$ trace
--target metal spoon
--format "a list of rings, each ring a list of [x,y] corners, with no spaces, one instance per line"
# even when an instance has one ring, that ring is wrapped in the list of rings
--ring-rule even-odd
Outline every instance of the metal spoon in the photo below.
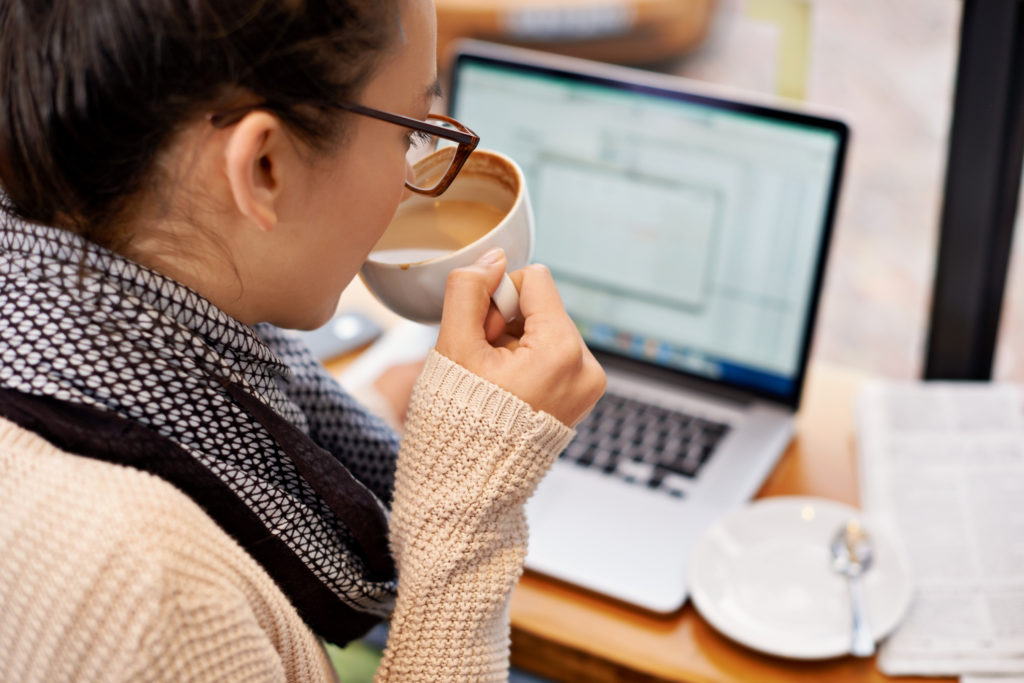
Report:
[[[875,652],[875,644],[867,623],[861,586],[860,577],[872,566],[873,550],[870,538],[857,519],[851,519],[837,531],[831,542],[832,568],[847,578],[851,606],[852,620],[851,653],[859,657],[870,657]]]

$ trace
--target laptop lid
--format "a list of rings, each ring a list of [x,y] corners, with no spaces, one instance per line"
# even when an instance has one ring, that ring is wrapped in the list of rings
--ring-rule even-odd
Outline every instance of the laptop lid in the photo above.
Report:
[[[692,82],[639,71],[470,41],[459,46],[451,66],[449,111],[481,135],[481,147],[496,149],[515,159],[524,170],[536,220],[535,260],[551,268],[567,309],[590,347],[634,366],[707,381],[796,409],[799,403],[821,287],[848,136],[847,126],[839,120],[706,93]]]

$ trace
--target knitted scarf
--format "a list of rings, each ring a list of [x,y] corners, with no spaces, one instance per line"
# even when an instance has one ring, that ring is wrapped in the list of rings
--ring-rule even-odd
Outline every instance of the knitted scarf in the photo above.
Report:
[[[362,628],[393,610],[396,583],[389,557],[383,568],[367,552],[363,519],[371,520],[378,535],[385,528],[398,443],[393,431],[346,395],[294,336],[265,324],[250,328],[228,316],[197,293],[164,276],[60,229],[25,224],[0,216],[0,388],[48,401],[35,424],[53,423],[54,406],[73,406],[63,419],[102,423],[105,416],[130,423],[120,433],[137,435],[124,443],[142,443],[137,434],[152,434],[189,458],[189,477],[211,479],[201,490],[235,496],[250,530],[255,524],[277,553],[291,554],[287,562],[262,562],[303,615],[316,631],[338,642],[359,634],[350,629],[333,629],[329,624],[353,615]],[[268,551],[253,534],[232,528],[231,518],[210,515],[258,559]],[[216,500],[196,500],[209,511],[217,508]],[[325,598],[338,604],[325,610]],[[309,619],[311,613],[334,618]]]

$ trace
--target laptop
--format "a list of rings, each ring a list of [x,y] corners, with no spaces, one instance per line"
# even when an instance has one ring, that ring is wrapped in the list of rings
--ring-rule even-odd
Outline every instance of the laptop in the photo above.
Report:
[[[608,390],[526,506],[531,538],[525,565],[530,569],[656,613],[671,613],[685,604],[690,551],[708,526],[755,494],[792,438],[794,415],[800,400],[848,138],[848,128],[838,119],[723,96],[678,78],[479,42],[464,42],[456,49],[450,73],[449,110],[481,135],[481,146],[507,153],[523,167],[536,220],[535,260],[550,267],[570,316],[608,374]]]

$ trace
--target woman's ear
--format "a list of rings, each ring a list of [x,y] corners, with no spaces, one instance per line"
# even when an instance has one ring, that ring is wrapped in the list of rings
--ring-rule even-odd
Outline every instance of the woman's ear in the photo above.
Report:
[[[237,210],[262,230],[270,231],[278,224],[278,204],[282,189],[282,175],[289,144],[280,120],[265,112],[257,110],[248,114],[232,128],[225,149],[226,174]]]

